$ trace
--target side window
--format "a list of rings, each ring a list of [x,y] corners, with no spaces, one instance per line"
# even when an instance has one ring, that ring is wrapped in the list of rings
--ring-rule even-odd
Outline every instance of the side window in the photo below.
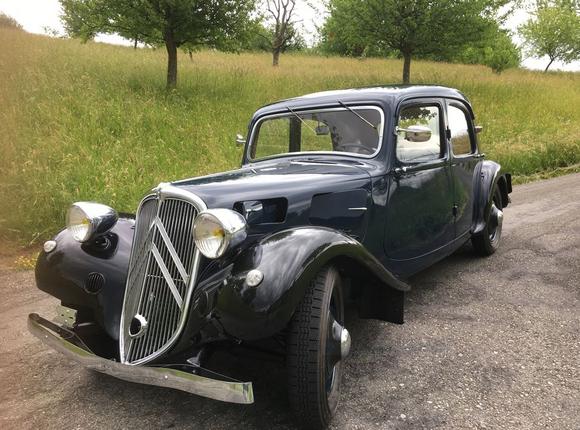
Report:
[[[397,132],[396,155],[399,161],[406,163],[417,163],[431,161],[442,158],[445,154],[441,141],[441,114],[440,107],[436,105],[415,105],[402,108],[399,118]]]
[[[473,145],[472,139],[470,133],[468,120],[465,111],[453,105],[449,105],[448,110],[448,115],[449,127],[451,135],[451,146],[454,155],[459,156],[472,154],[474,151],[475,145]]]

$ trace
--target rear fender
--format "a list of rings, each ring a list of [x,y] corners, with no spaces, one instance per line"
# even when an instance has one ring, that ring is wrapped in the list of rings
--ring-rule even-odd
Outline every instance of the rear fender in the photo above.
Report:
[[[473,182],[474,204],[472,230],[473,235],[479,234],[485,229],[486,220],[492,205],[494,190],[497,184],[500,190],[502,199],[502,208],[507,207],[510,201],[509,195],[512,191],[511,175],[502,171],[501,167],[498,163],[487,160],[479,163],[474,172]]]
[[[357,241],[335,230],[318,227],[304,227],[279,232],[265,238],[255,245],[241,253],[234,264],[232,272],[218,293],[215,313],[227,333],[244,340],[253,340],[271,336],[281,331],[287,326],[311,281],[326,264],[335,264],[338,270],[355,267],[359,274],[373,281],[369,284],[379,291],[396,293],[401,305],[400,314],[392,320],[402,320],[402,295],[410,288],[384,268],[382,264]],[[246,275],[253,269],[261,271],[264,279],[258,287],[249,287],[246,282]],[[369,307],[368,315],[374,313]]]

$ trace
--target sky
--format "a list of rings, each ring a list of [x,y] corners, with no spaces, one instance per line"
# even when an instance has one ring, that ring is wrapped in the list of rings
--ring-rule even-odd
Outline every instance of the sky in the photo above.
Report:
[[[14,18],[23,26],[26,31],[43,34],[47,27],[62,33],[62,25],[59,18],[60,10],[59,0],[0,0],[0,11]],[[312,1],[317,6],[316,10],[306,6],[304,2],[299,0],[296,14],[305,34],[306,40],[311,43],[315,39],[317,26],[322,24],[325,15],[321,0]],[[506,28],[515,31],[519,25],[527,20],[528,16],[527,11],[519,10],[506,22]],[[532,69],[543,69],[548,63],[548,58],[524,58],[523,66]],[[551,66],[552,70],[580,71],[580,60],[566,65],[555,63]],[[129,44],[119,37],[110,35],[99,36],[98,41],[110,43]],[[516,38],[516,44],[522,41]]]

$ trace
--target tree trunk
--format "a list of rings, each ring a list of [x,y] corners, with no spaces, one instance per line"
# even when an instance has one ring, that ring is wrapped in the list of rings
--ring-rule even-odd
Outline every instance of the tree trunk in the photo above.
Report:
[[[272,52],[273,52],[273,66],[276,67],[279,65],[279,61],[280,55],[281,50],[278,48],[274,48]]]
[[[138,46],[138,40],[136,37],[134,40],[134,50],[137,50]]]
[[[550,58],[550,61],[544,71],[545,74],[554,61],[554,59]]]
[[[174,40],[173,35],[170,31],[166,31],[165,36],[165,43],[168,56],[167,80],[167,84],[166,86],[168,90],[175,89],[177,82],[177,45]]]
[[[410,78],[411,58],[411,54],[409,53],[404,53],[404,57],[403,76],[403,84],[409,84],[410,82]]]

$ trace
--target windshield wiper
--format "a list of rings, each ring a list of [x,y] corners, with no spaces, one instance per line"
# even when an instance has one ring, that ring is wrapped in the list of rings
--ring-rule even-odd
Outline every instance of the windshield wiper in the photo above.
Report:
[[[288,106],[286,106],[286,110],[287,109],[295,116],[306,126],[315,134],[317,134],[315,130],[307,123],[303,120],[304,119]]]
[[[377,126],[376,126],[366,119],[353,109],[348,106],[344,103],[338,99],[338,103],[343,107],[352,113],[364,122],[375,130],[378,130]]]

